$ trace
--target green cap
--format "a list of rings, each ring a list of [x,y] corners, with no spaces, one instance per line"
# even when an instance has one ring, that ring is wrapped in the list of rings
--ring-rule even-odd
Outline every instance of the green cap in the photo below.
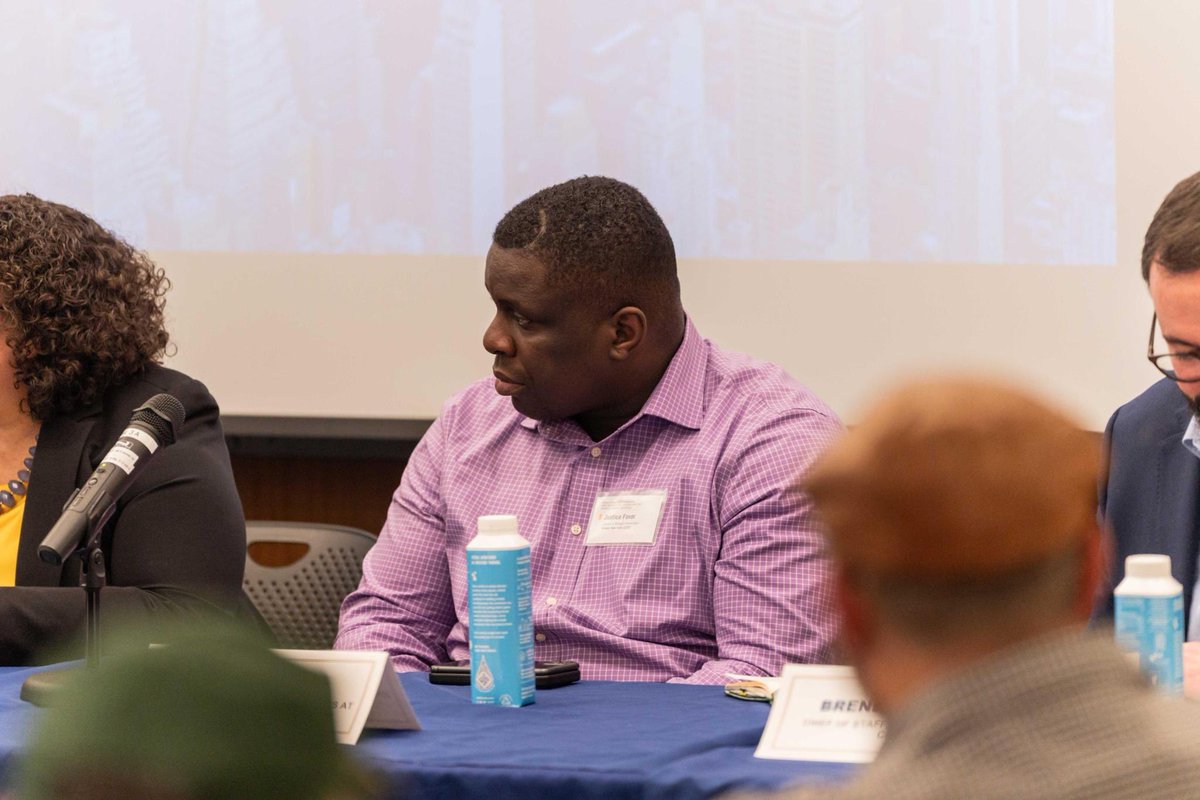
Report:
[[[290,799],[365,796],[367,781],[336,742],[329,684],[325,676],[294,664],[272,652],[254,633],[226,625],[193,621],[188,629],[168,637],[168,646],[145,648],[145,634],[110,638],[98,668],[80,671],[54,695],[51,707],[35,731],[20,770],[21,797],[30,799],[59,797],[67,786],[73,793],[92,782],[142,787],[151,795],[187,798],[271,798]]]

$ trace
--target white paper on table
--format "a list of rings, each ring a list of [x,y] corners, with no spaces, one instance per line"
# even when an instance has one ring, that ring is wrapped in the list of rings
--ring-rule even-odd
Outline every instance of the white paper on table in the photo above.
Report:
[[[849,763],[867,763],[873,760],[885,736],[885,724],[863,692],[852,668],[843,666],[807,665],[792,665],[784,667],[767,722],[754,756],[760,758]]]
[[[364,727],[400,730],[419,730],[421,726],[391,664],[388,653],[379,651],[290,650],[280,649],[275,652],[302,666],[324,674],[330,680],[336,734],[339,742],[345,744],[356,744]]]

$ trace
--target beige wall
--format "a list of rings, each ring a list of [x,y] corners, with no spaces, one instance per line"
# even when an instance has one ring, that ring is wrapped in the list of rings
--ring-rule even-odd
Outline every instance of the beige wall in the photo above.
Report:
[[[916,369],[963,368],[1013,376],[1041,388],[1081,414],[1086,424],[1099,429],[1113,408],[1151,383],[1157,374],[1142,358],[1151,309],[1137,270],[1142,232],[1161,198],[1177,180],[1200,167],[1200,4],[1192,0],[1116,0],[1116,61],[1118,266],[1065,267],[690,261],[682,263],[685,302],[704,333],[724,345],[779,362],[825,397],[850,421],[866,395]],[[157,253],[176,285],[168,303],[179,351],[172,364],[204,379],[230,413],[406,417],[433,417],[447,395],[488,372],[489,360],[478,343],[490,311],[482,286],[482,254],[474,257],[378,257],[241,255]]]

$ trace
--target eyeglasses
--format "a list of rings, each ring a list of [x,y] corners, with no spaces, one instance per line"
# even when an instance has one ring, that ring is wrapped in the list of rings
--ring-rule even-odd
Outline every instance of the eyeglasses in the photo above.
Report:
[[[1148,360],[1163,374],[1174,381],[1187,383],[1200,382],[1200,349],[1184,349],[1162,353],[1154,353],[1157,324],[1157,317],[1156,312],[1152,318],[1147,354]]]

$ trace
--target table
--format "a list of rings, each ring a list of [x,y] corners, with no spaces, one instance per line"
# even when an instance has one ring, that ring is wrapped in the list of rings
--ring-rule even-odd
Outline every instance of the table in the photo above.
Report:
[[[854,767],[754,759],[752,755],[767,717],[768,705],[727,698],[720,687],[588,681],[538,693],[535,705],[517,709],[470,705],[468,687],[430,685],[422,672],[401,675],[403,685],[421,721],[422,732],[370,732],[357,747],[371,763],[393,776],[408,778],[413,798],[477,797],[501,800],[508,798],[643,798],[655,800],[705,798],[732,788],[773,788],[804,780],[845,780]]]
[[[414,800],[479,797],[494,800],[556,798],[622,800],[695,800],[733,789],[776,788],[799,782],[845,780],[855,768],[847,765],[758,760],[752,756],[768,712],[767,705],[724,697],[721,687],[588,681],[537,693],[537,703],[520,709],[470,705],[468,687],[429,685],[426,673],[405,673],[400,679],[422,724],[422,731],[367,731],[353,752],[393,781],[393,797]],[[0,784],[8,784],[14,758],[40,711],[18,700],[20,684],[34,669],[0,667]]]

